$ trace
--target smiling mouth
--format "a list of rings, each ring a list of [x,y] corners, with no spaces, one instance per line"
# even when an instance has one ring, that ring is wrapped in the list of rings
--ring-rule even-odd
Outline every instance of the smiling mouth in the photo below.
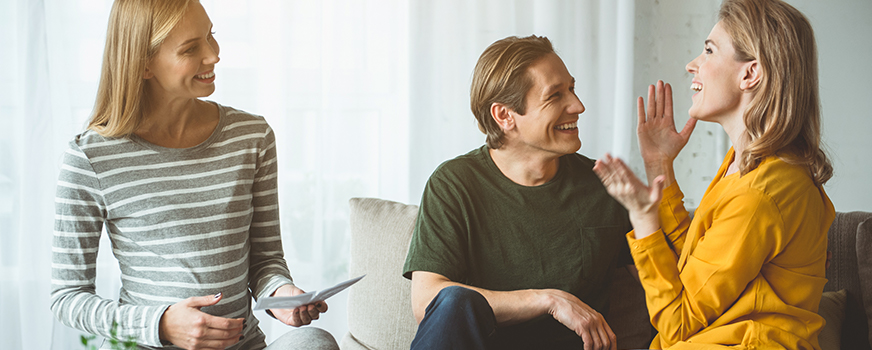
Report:
[[[569,123],[567,123],[556,126],[555,129],[560,130],[572,130],[577,128],[577,121]]]
[[[702,90],[702,84],[696,83],[692,83],[691,88],[694,91],[698,92]]]
[[[194,78],[206,80],[204,79],[209,79],[215,76],[215,75],[214,71],[211,71],[211,72],[203,74],[197,75],[194,76],[196,77]]]

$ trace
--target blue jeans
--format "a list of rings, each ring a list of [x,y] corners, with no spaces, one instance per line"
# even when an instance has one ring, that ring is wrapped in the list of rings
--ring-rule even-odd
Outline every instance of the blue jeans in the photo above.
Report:
[[[479,293],[473,290],[457,286],[451,286],[442,289],[427,307],[424,318],[420,323],[415,337],[411,345],[411,349],[488,349],[488,339],[494,332],[496,328],[496,321],[493,311],[485,298]]]
[[[579,336],[547,315],[539,319],[523,324],[498,329],[492,308],[481,294],[473,290],[457,286],[451,286],[441,290],[428,306],[411,346],[412,350],[425,349],[529,349],[533,348],[562,349],[583,349],[583,344]]]

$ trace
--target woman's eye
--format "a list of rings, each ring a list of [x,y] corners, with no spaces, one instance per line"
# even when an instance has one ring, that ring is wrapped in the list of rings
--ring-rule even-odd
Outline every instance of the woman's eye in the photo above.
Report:
[[[714,52],[709,48],[705,48],[704,50],[706,54],[711,54]]]
[[[193,46],[189,48],[185,51],[186,54],[190,54],[194,52],[196,50],[197,46]]]

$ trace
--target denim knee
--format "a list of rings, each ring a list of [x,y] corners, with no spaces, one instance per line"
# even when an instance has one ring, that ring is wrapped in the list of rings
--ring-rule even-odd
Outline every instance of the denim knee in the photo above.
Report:
[[[466,312],[470,311],[479,312],[492,312],[490,306],[484,296],[474,290],[459,286],[450,286],[442,289],[433,300],[427,308],[427,313],[433,308],[437,308],[447,310],[452,310],[458,312]]]

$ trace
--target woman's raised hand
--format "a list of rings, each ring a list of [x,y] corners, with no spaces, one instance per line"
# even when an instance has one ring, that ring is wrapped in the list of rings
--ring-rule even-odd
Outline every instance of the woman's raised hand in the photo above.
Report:
[[[229,319],[210,315],[200,311],[200,308],[217,304],[223,296],[219,294],[212,296],[192,297],[172,305],[164,313],[160,321],[160,338],[169,342],[178,347],[186,349],[224,349],[238,342],[242,339],[244,324],[244,318]]]
[[[674,122],[672,90],[670,84],[664,84],[662,80],[653,85],[649,85],[647,108],[642,97],[638,97],[638,118],[637,133],[641,154],[646,167],[649,183],[656,177],[660,175],[666,175],[668,183],[672,181],[671,167],[674,160],[686,144],[696,125],[696,119],[690,118],[681,131],[677,133]]]
[[[635,232],[635,238],[640,239],[659,230],[660,226],[658,212],[659,204],[662,198],[662,192],[664,185],[664,175],[657,176],[651,182],[651,187],[647,186],[619,159],[606,154],[603,158],[597,160],[593,169],[604,185],[609,194],[613,197],[628,210],[630,220]]]

